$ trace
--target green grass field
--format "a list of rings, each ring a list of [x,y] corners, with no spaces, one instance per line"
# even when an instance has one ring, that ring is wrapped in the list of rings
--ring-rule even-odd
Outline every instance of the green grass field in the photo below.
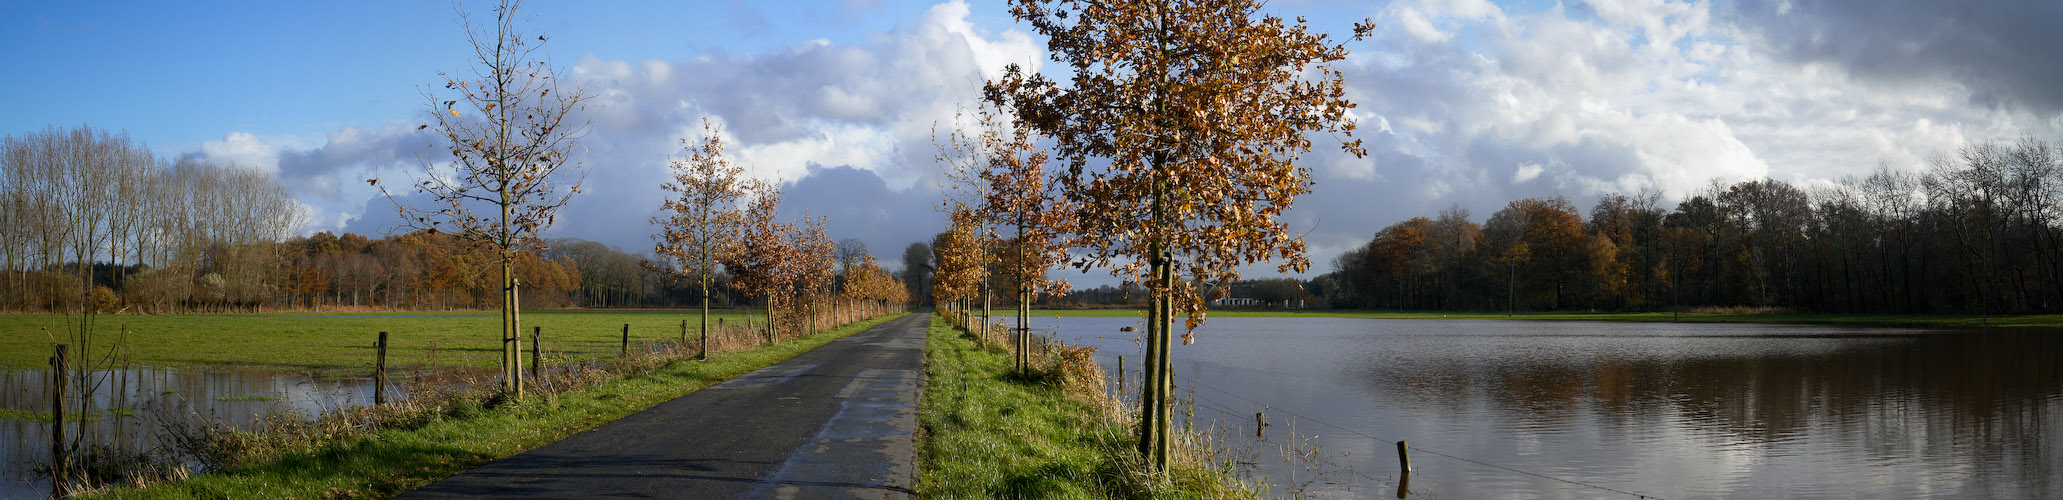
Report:
[[[130,364],[167,367],[208,366],[334,372],[367,370],[373,365],[377,332],[390,332],[389,365],[407,367],[430,361],[430,347],[434,342],[436,366],[496,367],[499,359],[500,316],[498,311],[461,311],[455,312],[223,314],[183,315],[95,315],[93,356],[104,356],[126,330]],[[567,360],[611,356],[618,352],[623,325],[629,324],[632,343],[679,339],[682,320],[689,320],[691,337],[699,326],[699,310],[561,310],[523,312],[521,316],[526,351],[532,327],[542,327],[546,350]],[[0,314],[0,366],[19,368],[46,368],[52,343],[63,342],[79,320],[77,315]],[[733,324],[749,319],[764,322],[755,311],[712,311],[712,316]]]
[[[1629,313],[1551,312],[1519,312],[1509,316],[1502,312],[1392,311],[1362,310],[1269,310],[1228,309],[1208,311],[1209,318],[1286,317],[1400,319],[1486,319],[1664,322],[1714,322],[1836,324],[1891,326],[1998,327],[2063,327],[2063,315],[2015,315],[1983,317],[1978,315],[1831,314],[1734,314],[1645,312]],[[1033,309],[1033,316],[1084,317],[1143,317],[1143,310],[1125,309]]]

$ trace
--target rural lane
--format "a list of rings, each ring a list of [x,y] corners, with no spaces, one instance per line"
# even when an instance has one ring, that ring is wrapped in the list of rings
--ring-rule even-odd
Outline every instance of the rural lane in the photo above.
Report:
[[[585,432],[477,468],[395,497],[410,500],[469,498],[668,498],[725,499],[910,498],[915,479],[915,429],[923,380],[922,362],[928,314],[913,313],[750,373],[655,406]]]

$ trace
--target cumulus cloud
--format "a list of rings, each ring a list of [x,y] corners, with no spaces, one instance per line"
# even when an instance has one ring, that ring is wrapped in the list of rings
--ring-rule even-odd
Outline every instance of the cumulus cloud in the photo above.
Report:
[[[1945,81],[1956,83],[1971,104],[1997,108],[2027,107],[2047,116],[2063,110],[2063,89],[2055,84],[2063,79],[2063,62],[2054,57],[2052,48],[2063,45],[2063,30],[2057,30],[2054,23],[2063,17],[2063,4],[2048,2],[1965,3],[1924,0],[1893,0],[1862,2],[1820,2],[1785,0],[1750,0],[1724,3],[1719,14],[1778,57],[1793,63],[1830,65],[1849,76],[1874,83],[1902,86],[1934,87]]]
[[[405,180],[404,169],[413,168],[424,155],[435,153],[431,135],[417,132],[412,126],[390,125],[373,130],[347,126],[331,131],[318,140],[293,137],[262,137],[242,132],[228,133],[220,140],[203,142],[198,150],[184,156],[214,163],[257,169],[270,173],[310,211],[310,231],[343,229],[352,220],[361,217],[365,200],[375,192],[363,181],[367,178],[385,176]]]
[[[2021,19],[2057,19],[2056,6],[1975,9],[1952,2],[1742,2],[1723,5],[1665,0],[1593,0],[1526,9],[1481,3],[1402,0],[1369,10],[1381,27],[1371,40],[1349,46],[1359,53],[1341,66],[1371,154],[1363,160],[1317,151],[1305,163],[1316,171],[1314,191],[1291,218],[1308,227],[1314,262],[1325,262],[1391,223],[1458,205],[1482,220],[1511,199],[1563,195],[1583,207],[1602,194],[1652,189],[1678,200],[1715,178],[1730,182],[1761,177],[1810,184],[1866,173],[1881,163],[1917,169],[1927,155],[1974,141],[2053,135],[2063,92],[2053,84],[2063,63],[2037,56],[2063,36]]]
[[[833,217],[828,229],[835,238],[865,237],[878,254],[929,236],[942,228],[944,220],[930,209],[938,196],[939,169],[933,162],[933,124],[949,128],[956,112],[977,102],[980,84],[1011,62],[1037,67],[1043,50],[1022,32],[985,30],[970,23],[968,5],[955,0],[930,7],[912,24],[866,37],[863,42],[846,45],[814,40],[767,53],[743,55],[707,54],[682,60],[632,62],[588,56],[571,68],[572,80],[588,81],[597,97],[586,110],[594,128],[589,141],[591,169],[585,193],[568,206],[563,220],[579,221],[556,232],[628,247],[641,247],[661,197],[668,156],[682,157],[681,140],[700,141],[703,117],[723,126],[730,153],[756,178],[782,180],[792,187],[786,204]],[[910,239],[899,244],[876,240],[882,233]],[[883,213],[898,218],[891,224],[878,219]]]
[[[705,53],[677,60],[626,61],[589,54],[567,69],[567,82],[583,82],[592,98],[578,117],[592,124],[584,140],[582,193],[561,211],[552,235],[590,239],[628,249],[650,248],[651,225],[669,176],[668,160],[684,157],[683,141],[699,142],[704,118],[722,126],[730,153],[756,178],[782,181],[787,190],[784,215],[798,217],[805,212],[832,218],[828,228],[834,238],[862,238],[883,260],[892,259],[911,241],[927,240],[945,224],[933,207],[940,196],[931,132],[935,121],[949,128],[956,112],[977,102],[980,83],[1012,62],[1036,68],[1044,53],[1028,36],[1018,31],[984,29],[970,23],[968,5],[956,0],[930,7],[914,22],[846,44],[817,40],[756,54]],[[276,172],[304,199],[328,200],[316,228],[378,233],[398,225],[388,202],[362,181],[369,176],[405,180],[433,138],[402,125],[373,131],[344,127],[311,147],[235,134],[203,148],[209,156],[259,163]],[[862,10],[879,6],[860,0],[848,6]]]

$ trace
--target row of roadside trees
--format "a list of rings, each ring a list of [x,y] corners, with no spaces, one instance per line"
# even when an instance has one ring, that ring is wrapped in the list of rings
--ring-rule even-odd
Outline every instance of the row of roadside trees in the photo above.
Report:
[[[673,179],[662,187],[672,195],[661,203],[662,215],[651,220],[660,230],[653,235],[655,252],[675,262],[678,277],[696,285],[701,301],[700,332],[709,332],[709,308],[720,277],[741,296],[761,302],[765,312],[768,338],[781,338],[784,331],[798,335],[828,326],[827,319],[840,317],[839,309],[865,308],[880,311],[909,302],[907,289],[883,270],[856,240],[839,246],[827,235],[825,217],[803,216],[798,222],[779,221],[779,204],[782,199],[778,183],[748,178],[744,168],[725,154],[722,128],[706,121],[700,143],[683,140],[688,156],[670,161]]]
[[[2055,202],[2063,192],[2063,145],[2030,139],[2011,144],[1979,143],[1936,158],[1918,173],[1882,167],[1868,176],[1805,188],[1769,179],[1712,185],[1665,209],[1656,193],[1603,195],[1586,213],[1560,197],[1515,200],[1479,225],[1458,208],[1393,224],[1336,261],[1336,270],[1312,283],[1335,307],[1492,310],[1678,310],[1702,307],[1766,307],[1825,312],[1904,313],[2008,313],[2053,312],[2063,308],[2063,210]]]

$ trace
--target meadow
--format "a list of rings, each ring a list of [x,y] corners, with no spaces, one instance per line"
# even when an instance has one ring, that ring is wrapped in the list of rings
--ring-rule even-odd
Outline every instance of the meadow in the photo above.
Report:
[[[167,367],[226,367],[331,373],[360,371],[372,367],[378,332],[389,332],[389,366],[495,367],[499,360],[500,317],[497,311],[453,311],[443,312],[144,315],[93,315],[92,356],[99,360],[117,351],[125,364]],[[699,329],[699,310],[542,310],[521,312],[524,349],[528,352],[532,328],[541,326],[546,352],[558,360],[583,360],[617,355],[626,324],[633,348],[643,343],[679,340],[685,319],[691,340]],[[0,368],[46,368],[52,343],[78,343],[65,332],[76,330],[81,316],[48,314],[0,314]],[[764,318],[755,310],[712,311],[712,332],[719,317],[732,328],[742,323],[763,324]]]

